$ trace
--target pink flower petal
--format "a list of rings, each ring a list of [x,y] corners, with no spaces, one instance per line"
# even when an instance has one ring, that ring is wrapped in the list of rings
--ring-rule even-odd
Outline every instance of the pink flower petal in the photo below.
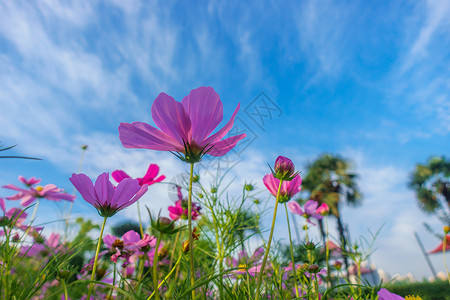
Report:
[[[71,178],[69,179],[71,182],[81,195],[85,201],[86,201],[95,207],[99,207],[100,203],[98,201],[93,184],[89,177],[84,174],[77,174],[73,173]]]
[[[181,102],[191,121],[192,133],[192,138],[195,142],[200,143],[205,140],[206,137],[212,133],[215,128],[219,125],[223,117],[223,105],[218,94],[210,87],[200,87],[190,91],[189,95],[183,98]]]
[[[160,93],[153,103],[151,110],[153,120],[158,127],[165,133],[170,136],[181,144],[184,142],[189,143],[191,136],[191,122],[181,103],[176,101],[170,96],[164,93]]]
[[[148,124],[141,122],[134,122],[130,124],[128,123],[121,123],[119,127],[119,137],[122,143],[125,148],[139,148],[156,150],[167,151],[175,151],[183,149],[183,144],[177,141],[165,133],[159,130]]]
[[[130,200],[141,188],[141,187],[136,179],[126,178],[119,183],[114,192],[111,202],[116,208],[124,208],[130,205],[132,204],[127,205]]]
[[[141,239],[139,234],[133,230],[131,230],[127,232],[122,236],[122,240],[123,240],[125,244],[131,244],[139,242]]]
[[[103,241],[110,249],[112,246],[112,245],[118,238],[112,235],[109,234],[103,237]]]
[[[113,186],[109,179],[109,174],[107,173],[101,173],[103,174],[99,175],[95,183],[95,190],[97,197],[102,205],[115,203],[114,202],[113,196],[115,193],[115,191]]]
[[[0,198],[0,207],[3,211],[4,213],[6,210],[5,203],[3,198]]]
[[[124,179],[126,178],[130,178],[130,176],[123,171],[121,170],[115,170],[117,171],[113,171],[111,175],[114,180],[119,183]]]
[[[300,205],[295,201],[289,201],[287,205],[291,211],[293,213],[301,216],[305,214],[304,213],[303,210],[302,210]]]
[[[211,144],[219,141],[230,131],[234,124],[234,120],[240,107],[240,104],[238,104],[238,105],[234,112],[232,116],[226,125],[208,138],[204,141],[203,145]]]
[[[212,144],[212,148],[206,153],[210,155],[218,157],[218,156],[222,156],[229,152],[230,150],[236,146],[237,142],[246,137],[246,133],[242,134],[225,139]]]
[[[279,180],[275,178],[274,177],[272,174],[268,174],[264,176],[263,181],[266,187],[272,195],[276,197],[279,185]]]

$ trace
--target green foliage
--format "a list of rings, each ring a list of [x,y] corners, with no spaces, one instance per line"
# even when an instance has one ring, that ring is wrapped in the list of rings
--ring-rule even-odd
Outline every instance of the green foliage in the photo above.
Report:
[[[448,281],[437,280],[433,282],[407,283],[398,283],[390,285],[387,288],[392,292],[404,297],[404,296],[411,295],[420,296],[424,300],[450,300],[450,286]]]

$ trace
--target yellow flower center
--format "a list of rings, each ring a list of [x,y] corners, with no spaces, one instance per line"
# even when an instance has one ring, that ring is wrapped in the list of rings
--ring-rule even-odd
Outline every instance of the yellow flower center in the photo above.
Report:
[[[34,189],[39,192],[43,190],[43,187],[42,186],[38,186]]]
[[[245,272],[247,267],[247,265],[245,264],[239,264],[239,268],[238,271]]]
[[[409,296],[405,296],[405,300],[423,300],[421,297],[412,295],[407,295]]]

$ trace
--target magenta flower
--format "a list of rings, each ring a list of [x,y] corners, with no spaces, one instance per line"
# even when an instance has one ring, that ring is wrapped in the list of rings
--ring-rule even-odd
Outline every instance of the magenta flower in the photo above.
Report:
[[[21,247],[20,251],[22,255],[32,256],[36,256],[46,254],[55,254],[61,252],[62,249],[63,251],[63,247],[64,246],[60,245],[60,236],[59,234],[51,233],[51,234],[48,239],[47,239],[42,243],[35,242],[35,243],[30,246],[25,246]]]
[[[279,156],[276,160],[275,162],[273,174],[275,178],[284,180],[289,181],[293,179],[298,173],[295,173],[295,167],[292,161],[288,158],[283,156]]]
[[[159,94],[153,103],[151,110],[153,120],[159,129],[143,122],[121,123],[119,127],[119,137],[124,147],[129,148],[140,148],[176,152],[178,157],[184,161],[191,163],[199,162],[203,155],[222,156],[229,152],[246,134],[242,134],[223,139],[233,126],[235,117],[239,109],[239,105],[226,125],[215,133],[211,134],[223,119],[223,106],[218,94],[210,87],[201,87],[193,90],[179,102],[175,101],[172,97],[164,93]]]
[[[53,201],[67,200],[72,202],[75,198],[75,196],[65,193],[62,189],[58,188],[53,184],[48,184],[44,186],[40,186],[32,187],[33,184],[40,182],[40,180],[32,178],[27,180],[19,175],[19,180],[27,185],[28,189],[23,189],[11,184],[3,186],[3,188],[19,191],[19,193],[9,197],[6,197],[6,199],[11,200],[21,200],[20,205],[25,207],[30,205],[37,199],[44,198]]]
[[[36,184],[40,183],[41,179],[38,179],[34,177],[29,178],[31,179],[26,179],[26,178],[20,175],[19,177],[18,175],[18,180],[25,184],[25,185],[29,187],[35,184]]]
[[[109,173],[104,173],[99,175],[95,183],[95,188],[89,177],[84,174],[76,174],[74,173],[70,179],[75,188],[79,191],[84,200],[91,204],[97,209],[100,216],[107,217],[113,216],[115,214],[119,211],[133,204],[147,192],[148,187],[147,183],[140,187],[138,180],[134,179],[126,178],[121,181],[116,188],[112,184],[109,179]]]
[[[386,289],[383,288],[378,291],[377,294],[379,296],[379,300],[403,300],[406,299],[400,296],[390,292]]]
[[[110,252],[114,254],[110,257],[112,262],[116,263],[118,258],[122,258],[126,261],[125,265],[129,263],[130,257],[134,254],[140,255],[142,251],[149,247],[154,247],[156,244],[156,239],[152,236],[145,234],[143,240],[137,232],[130,230],[123,235],[122,240],[112,235],[107,235],[103,238],[103,242],[110,248]]]
[[[251,257],[249,257],[247,251],[242,251],[238,253],[238,259],[230,257],[226,260],[227,265],[233,268],[239,268],[231,272],[237,275],[247,274],[247,273],[251,276],[255,276],[260,271],[261,265],[261,260],[264,254],[264,248],[260,247],[255,250]]]
[[[163,181],[166,177],[162,175],[158,177],[157,176],[159,172],[159,166],[155,164],[150,164],[150,165],[144,177],[140,178],[136,178],[141,186],[145,184],[150,185]],[[111,173],[111,175],[116,182],[120,183],[123,179],[128,178],[132,178],[122,170],[117,170]]]
[[[181,188],[180,186],[176,186],[178,190],[178,199],[175,204],[175,206],[170,206],[168,207],[169,213],[169,217],[174,221],[175,221],[179,219],[188,219],[188,201],[183,199],[182,196],[181,192]],[[193,202],[192,205],[192,220],[196,220],[200,215],[201,206],[197,203]]]
[[[328,205],[325,203],[323,203],[317,208],[316,213],[323,215],[327,215],[330,209]]]
[[[3,212],[3,217],[0,217],[0,226],[8,227],[7,232],[9,233],[11,229],[15,228],[19,229],[23,231],[27,231],[28,229],[28,234],[32,235],[38,231],[42,230],[42,228],[28,226],[24,225],[24,223],[27,217],[27,213],[25,211],[18,208],[13,208],[6,210],[5,202],[4,202],[3,198],[0,198],[0,208]],[[0,236],[2,236],[6,233],[2,230],[0,230]]]
[[[289,201],[294,195],[301,191],[302,178],[298,174],[290,181],[283,181],[282,183],[279,202],[282,203]],[[264,176],[263,181],[265,185],[272,195],[277,196],[278,188],[280,183],[279,179],[275,178],[273,174],[268,174]]]
[[[310,223],[313,224],[309,219],[312,217],[318,220],[322,219],[323,215],[318,212],[318,202],[317,202],[313,200],[309,200],[305,203],[303,211],[301,207],[296,201],[292,201],[288,203],[288,206],[292,213],[302,216]]]

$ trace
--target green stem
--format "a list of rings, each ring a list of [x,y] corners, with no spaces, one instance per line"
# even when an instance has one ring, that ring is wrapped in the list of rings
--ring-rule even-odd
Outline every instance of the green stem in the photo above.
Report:
[[[309,242],[308,231],[307,218],[305,218],[305,223],[304,227],[305,233],[305,243],[307,244]],[[311,251],[308,249],[307,250],[307,256],[309,264],[310,264],[314,263],[312,261]]]
[[[169,269],[173,268],[172,267],[173,259],[175,256],[175,251],[177,247],[178,242],[180,234],[181,231],[178,231],[176,235],[171,254],[169,265]]]
[[[87,299],[90,299],[94,286],[93,282],[95,278],[96,269],[97,269],[98,260],[98,256],[102,241],[103,232],[104,230],[107,218],[108,217],[104,217],[103,223],[101,229],[100,236],[98,240],[96,252],[94,262],[91,278],[91,282],[89,286],[87,297]]]
[[[116,263],[114,263],[113,279],[113,288],[112,286],[109,296],[108,300],[109,299],[113,299],[112,296],[113,291],[114,291],[116,276]]]
[[[325,219],[326,233],[326,259],[327,273],[327,277],[328,281],[327,284],[328,288],[331,287],[331,284],[329,260],[330,249],[329,248],[329,237],[328,222],[328,218],[326,215]]]
[[[37,200],[37,201],[31,217],[30,220],[31,220],[31,224],[35,221],[38,207],[39,207],[40,199]]]
[[[157,272],[158,256],[158,252],[160,244],[162,239],[163,234],[162,231],[157,239],[156,247],[155,249],[153,263],[153,282],[155,298],[158,299],[160,299],[159,295],[158,276]]]
[[[263,274],[263,273],[268,256],[273,236],[274,228],[276,219],[277,209],[281,191],[282,184],[283,180],[280,180],[280,181],[277,193],[276,200],[273,217],[271,229],[269,237],[268,243],[263,260],[258,276],[257,285],[256,296],[255,300],[258,300],[260,296],[260,292]]]
[[[298,286],[297,279],[297,275],[294,257],[292,240],[291,235],[290,225],[288,212],[286,203],[284,203],[285,210],[286,214],[288,229],[290,245],[290,251],[292,264],[294,276],[294,280],[296,297],[299,298]]]
[[[149,300],[154,296],[157,289],[158,290],[164,284],[174,271],[177,267],[179,264],[181,260],[182,257],[181,254],[175,264],[171,270],[163,280],[158,286],[156,290],[155,291],[146,299]]]
[[[190,175],[188,195],[188,224],[189,244],[190,266],[190,278],[192,287],[195,283],[195,279],[194,258],[193,240],[192,233],[192,185],[193,181],[194,163],[191,163],[190,168]],[[192,299],[195,299],[195,289],[192,289]]]
[[[137,199],[137,206],[138,214],[139,224],[141,236],[142,240],[144,237],[144,232],[142,224],[140,209],[139,199],[138,201]]]
[[[64,299],[67,300],[68,300],[68,294],[67,289],[64,278],[61,282],[62,285],[64,290]]]

